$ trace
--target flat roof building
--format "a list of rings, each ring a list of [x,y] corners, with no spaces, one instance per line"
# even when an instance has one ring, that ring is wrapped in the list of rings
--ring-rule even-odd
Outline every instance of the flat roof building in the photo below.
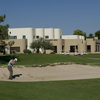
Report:
[[[11,47],[9,47],[9,53],[12,50],[17,51],[15,52],[23,53],[24,48],[25,49],[30,49],[31,51],[30,46],[30,42],[31,44],[34,40],[43,37],[41,38],[47,39],[51,42],[53,43],[54,47],[56,53],[65,52],[89,52],[93,53],[96,52],[100,52],[100,40],[98,40],[98,38],[94,37],[96,38],[87,39],[85,40],[84,36],[74,35],[62,35],[62,30],[58,28],[9,28],[9,32],[8,33],[10,36],[10,40],[6,40],[9,41],[14,40],[15,42],[15,44]]]

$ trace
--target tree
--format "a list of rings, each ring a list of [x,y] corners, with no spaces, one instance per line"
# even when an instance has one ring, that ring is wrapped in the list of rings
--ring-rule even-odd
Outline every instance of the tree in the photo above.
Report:
[[[86,33],[81,30],[77,29],[79,30],[75,30],[73,34],[74,35],[81,35],[85,37],[86,39]]]
[[[97,39],[100,39],[100,31],[99,29],[96,33],[95,31],[95,36],[99,38]]]
[[[0,16],[0,23],[4,21],[6,17],[5,13],[4,15]]]
[[[8,31],[9,25],[7,23],[6,25],[2,26],[4,25],[0,25],[0,41],[1,39],[0,44],[1,42],[2,41],[6,39],[9,39]],[[4,15],[0,16],[0,24],[2,21],[3,23],[6,17],[5,13]]]
[[[89,38],[93,38],[93,36],[94,38],[93,33],[90,33],[88,37]]]
[[[5,50],[5,46],[10,45],[8,44],[4,41],[10,38],[9,34],[8,36],[8,31],[9,25],[7,23],[6,25],[2,26],[4,25],[0,25],[0,47],[1,45],[4,52]],[[0,23],[5,21],[6,15],[5,14],[1,16],[0,17]]]
[[[8,41],[8,44],[11,48],[12,44],[13,46],[15,42],[14,41],[10,41],[9,43]],[[11,51],[10,52],[11,54]]]
[[[32,49],[37,48],[35,49],[39,50],[39,48],[43,48],[44,50],[49,49],[53,49],[53,44],[51,43],[49,42],[51,41],[45,40],[42,38],[38,38],[40,39],[34,40],[30,45],[31,50]]]

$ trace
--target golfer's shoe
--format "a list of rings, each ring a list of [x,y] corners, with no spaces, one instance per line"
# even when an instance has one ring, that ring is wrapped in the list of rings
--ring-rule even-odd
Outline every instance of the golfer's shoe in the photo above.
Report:
[[[14,80],[14,78],[9,78],[9,80]]]
[[[8,78],[11,80],[12,80],[12,78]]]

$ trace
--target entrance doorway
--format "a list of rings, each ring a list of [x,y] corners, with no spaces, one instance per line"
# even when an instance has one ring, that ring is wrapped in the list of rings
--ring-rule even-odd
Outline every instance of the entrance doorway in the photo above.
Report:
[[[87,52],[91,52],[91,45],[87,45]]]
[[[54,46],[54,52],[57,53],[57,46]]]
[[[70,52],[75,52],[75,46],[70,46]]]

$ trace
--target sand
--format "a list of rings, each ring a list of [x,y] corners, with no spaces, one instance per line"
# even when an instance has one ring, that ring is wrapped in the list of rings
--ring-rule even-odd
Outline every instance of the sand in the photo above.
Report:
[[[73,64],[71,65],[60,65],[54,66],[38,67],[27,67],[21,66],[21,68],[17,67],[13,67],[13,75],[15,76],[14,80],[10,80],[8,79],[9,75],[9,72],[7,68],[0,68],[0,81],[14,81],[21,82],[36,81],[49,81],[64,80],[70,80],[85,79],[100,78],[100,67],[96,66],[82,65]]]

